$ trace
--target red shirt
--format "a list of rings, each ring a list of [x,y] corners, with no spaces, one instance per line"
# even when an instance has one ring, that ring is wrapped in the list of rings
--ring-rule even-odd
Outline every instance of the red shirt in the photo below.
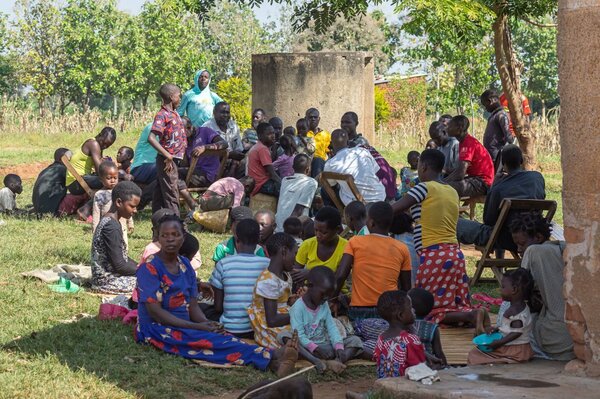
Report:
[[[259,141],[251,148],[252,149],[248,152],[247,159],[248,157],[247,164],[248,168],[247,173],[255,180],[255,187],[251,195],[255,195],[269,179],[270,175],[265,167],[272,164],[271,154],[269,148]]]
[[[484,147],[476,138],[469,134],[468,133],[459,146],[459,160],[462,161],[469,162],[470,164],[466,172],[468,176],[476,176],[481,178],[488,186],[488,187],[492,185],[494,178],[494,166],[490,155]]]
[[[156,115],[150,130],[158,135],[160,145],[170,154],[175,158],[179,159],[183,159],[187,143],[184,125],[179,115],[176,111],[167,109],[163,105]]]
[[[504,93],[502,93],[499,99],[500,103],[505,109],[509,118],[509,128],[514,137],[515,134],[512,122],[510,118],[510,115],[508,105],[508,101]],[[530,115],[532,113],[527,97],[523,95],[522,98],[522,106],[523,112],[526,117]]]

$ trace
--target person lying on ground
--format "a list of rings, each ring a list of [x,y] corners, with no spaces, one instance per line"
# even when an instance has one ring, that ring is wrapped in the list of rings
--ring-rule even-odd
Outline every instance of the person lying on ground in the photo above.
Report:
[[[246,343],[231,335],[225,335],[222,324],[208,320],[198,305],[196,275],[188,260],[178,255],[184,236],[183,224],[177,216],[167,216],[162,219],[159,225],[159,239],[161,250],[150,258],[136,272],[139,295],[138,321],[135,330],[135,342],[150,345],[165,352],[186,358],[205,361],[217,364],[240,365],[249,365],[261,370],[274,370],[280,378],[291,373],[298,356],[297,349],[297,337],[294,335],[287,345],[275,351]]]
[[[475,326],[477,333],[483,333],[488,313],[483,309],[475,309],[471,306],[469,288],[469,278],[466,272],[465,259],[456,239],[456,227],[459,211],[459,198],[457,192],[449,185],[442,181],[441,176],[445,160],[444,156],[439,150],[424,150],[420,157],[418,167],[419,183],[397,202],[391,205],[396,213],[403,212],[409,209],[415,222],[414,237],[415,249],[421,257],[416,279],[416,287],[425,288],[435,296],[434,308],[427,319],[437,323],[467,325]]]
[[[318,182],[309,176],[310,172],[310,158],[304,154],[299,154],[294,157],[293,165],[294,175],[282,178],[280,194],[277,205],[276,220],[278,233],[283,230],[283,222],[290,217],[295,217],[308,216],[313,200],[318,188]]]
[[[38,215],[48,214],[54,216],[58,216],[59,205],[67,193],[65,182],[67,171],[66,167],[61,161],[62,156],[66,154],[69,159],[72,155],[71,151],[65,148],[58,148],[54,154],[54,162],[44,169],[38,176],[35,182],[32,193],[32,201],[35,213]]]
[[[135,285],[135,274],[137,267],[137,262],[129,258],[123,230],[120,222],[120,218],[129,219],[137,212],[137,206],[140,200],[141,190],[134,182],[125,181],[117,184],[112,190],[111,196],[112,202],[110,210],[99,222],[92,239],[92,289],[99,292],[112,294],[131,293]]]
[[[247,310],[252,302],[253,289],[259,276],[268,266],[270,262],[268,258],[255,255],[254,252],[259,240],[259,226],[257,222],[251,219],[243,219],[236,224],[235,239],[237,254],[228,256],[220,260],[216,265],[209,280],[214,292],[214,309],[208,317],[212,319],[219,315],[219,321],[223,324],[225,331],[241,338],[253,338],[254,334]]]
[[[245,197],[249,196],[254,187],[254,181],[249,175],[239,180],[231,177],[226,177],[218,180],[211,184],[204,193],[201,194],[198,199],[198,206],[194,214],[194,218],[198,218],[200,213],[204,212],[215,211],[224,209],[235,208],[243,204]]]

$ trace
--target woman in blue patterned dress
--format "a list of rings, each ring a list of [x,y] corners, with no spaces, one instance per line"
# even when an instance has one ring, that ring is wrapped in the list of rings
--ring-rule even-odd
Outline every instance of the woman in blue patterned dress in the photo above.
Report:
[[[195,272],[186,258],[177,255],[184,239],[184,233],[182,221],[174,215],[164,217],[159,223],[159,235],[160,251],[146,260],[137,271],[137,288],[139,296],[138,323],[136,327],[135,336],[137,342],[149,344],[168,353],[218,364],[241,365],[251,365],[260,370],[270,369],[277,372],[278,376],[283,376],[292,372],[297,356],[297,339],[291,341],[290,345],[274,351],[254,345],[247,344],[235,337],[223,334],[223,327],[218,323],[207,320],[197,303],[198,290]]]

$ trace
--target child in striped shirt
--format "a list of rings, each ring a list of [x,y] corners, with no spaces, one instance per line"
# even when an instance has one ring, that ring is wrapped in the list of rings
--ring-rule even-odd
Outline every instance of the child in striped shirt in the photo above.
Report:
[[[235,229],[235,246],[238,253],[223,258],[217,263],[209,281],[214,291],[214,309],[220,316],[219,320],[223,325],[226,331],[240,338],[253,338],[254,334],[248,314],[247,309],[252,303],[254,287],[259,276],[269,265],[270,259],[255,255],[254,252],[259,240],[260,226],[254,219],[245,219],[238,222]]]

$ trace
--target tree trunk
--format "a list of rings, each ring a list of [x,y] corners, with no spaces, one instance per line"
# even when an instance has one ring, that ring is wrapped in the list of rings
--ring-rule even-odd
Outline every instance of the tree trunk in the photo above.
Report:
[[[547,122],[546,113],[546,107],[545,100],[542,99],[541,101],[542,111],[542,125],[545,126]]]
[[[537,165],[536,157],[535,136],[526,122],[522,107],[522,94],[521,90],[517,64],[511,41],[508,16],[499,12],[493,24],[495,56],[496,65],[500,76],[504,93],[507,98],[511,121],[520,146],[523,152],[524,160],[524,167],[529,170],[535,169]]]
[[[112,116],[114,120],[117,116],[118,109],[117,98],[116,96],[113,96],[113,105]]]

